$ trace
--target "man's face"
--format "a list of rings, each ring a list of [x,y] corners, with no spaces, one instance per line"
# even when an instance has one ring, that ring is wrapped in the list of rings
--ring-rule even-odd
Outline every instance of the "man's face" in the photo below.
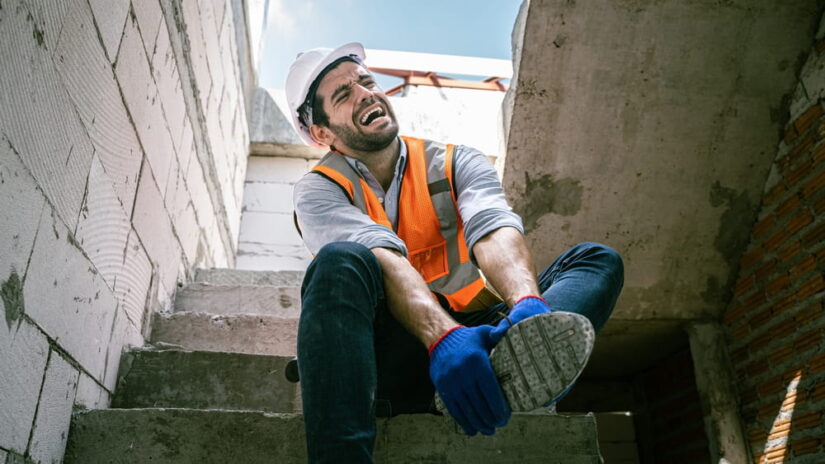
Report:
[[[323,107],[329,118],[329,128],[336,140],[329,144],[342,148],[361,151],[375,151],[385,148],[395,139],[398,133],[398,124],[391,106],[386,96],[376,83],[372,75],[362,66],[352,61],[345,61],[327,73],[320,82],[316,94],[321,100]]]

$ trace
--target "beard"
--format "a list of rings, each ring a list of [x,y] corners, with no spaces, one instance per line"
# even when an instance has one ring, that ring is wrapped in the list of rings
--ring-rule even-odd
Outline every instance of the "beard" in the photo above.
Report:
[[[384,104],[387,109],[387,115],[390,119],[391,123],[385,130],[374,133],[365,133],[348,125],[340,125],[331,123],[329,126],[330,130],[348,147],[356,151],[362,151],[366,152],[377,151],[386,148],[398,136],[399,128],[394,113],[388,103],[384,102]],[[364,103],[365,107],[372,104],[375,101]],[[353,124],[358,124],[354,119]]]

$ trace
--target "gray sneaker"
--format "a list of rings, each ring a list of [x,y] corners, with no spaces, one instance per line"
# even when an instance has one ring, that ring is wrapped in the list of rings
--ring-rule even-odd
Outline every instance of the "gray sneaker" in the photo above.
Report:
[[[566,391],[580,375],[587,363],[595,342],[595,332],[589,320],[580,314],[560,311],[553,311],[528,318],[512,326],[492,351],[490,357],[491,364],[512,411],[517,412],[532,411],[549,405]],[[446,408],[436,394],[436,407],[446,414]]]

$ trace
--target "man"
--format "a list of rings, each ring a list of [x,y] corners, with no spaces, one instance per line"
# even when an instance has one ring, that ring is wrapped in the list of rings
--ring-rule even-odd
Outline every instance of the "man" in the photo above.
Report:
[[[307,143],[331,150],[295,187],[294,202],[297,222],[306,245],[314,255],[302,286],[302,311],[298,337],[299,368],[309,458],[311,462],[370,462],[375,434],[375,416],[434,411],[434,391],[467,435],[490,434],[507,423],[512,411],[531,410],[558,399],[572,385],[587,361],[593,342],[593,329],[599,331],[609,317],[623,282],[621,259],[612,249],[588,242],[570,249],[537,277],[524,239],[520,218],[509,209],[495,171],[482,153],[470,148],[398,136],[398,124],[391,104],[364,65],[365,54],[361,45],[353,42],[334,49],[314,49],[299,55],[290,69],[285,88],[295,128]],[[502,300],[487,288],[479,269]]]

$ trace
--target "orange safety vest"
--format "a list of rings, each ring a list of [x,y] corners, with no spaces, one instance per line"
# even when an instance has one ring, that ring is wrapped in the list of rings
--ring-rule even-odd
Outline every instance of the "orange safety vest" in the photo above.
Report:
[[[404,241],[408,249],[408,260],[428,284],[431,291],[445,297],[453,310],[468,312],[486,308],[502,300],[487,288],[478,269],[471,261],[464,237],[464,227],[458,211],[452,177],[454,146],[410,137],[402,137],[407,149],[407,164],[403,176],[399,198],[397,235]],[[322,158],[312,171],[322,175],[338,185],[346,192],[351,202],[374,221],[392,230],[392,226],[382,205],[375,194],[358,172],[339,153],[331,152]]]

